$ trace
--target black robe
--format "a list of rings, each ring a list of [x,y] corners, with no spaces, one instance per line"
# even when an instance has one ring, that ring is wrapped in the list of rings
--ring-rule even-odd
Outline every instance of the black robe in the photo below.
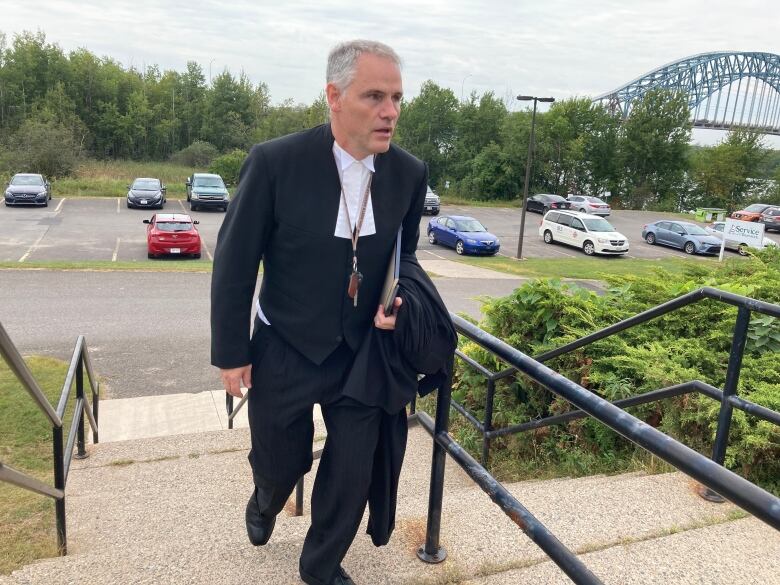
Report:
[[[394,527],[398,482],[405,451],[407,435],[407,417],[405,408],[418,393],[423,396],[445,383],[452,374],[457,336],[448,311],[431,280],[412,255],[404,255],[400,262],[399,295],[403,300],[393,331],[380,330],[372,325],[357,353],[343,389],[343,394],[367,405],[382,408],[383,412],[378,442],[374,457],[368,503],[370,512],[368,531],[375,546],[386,545]]]

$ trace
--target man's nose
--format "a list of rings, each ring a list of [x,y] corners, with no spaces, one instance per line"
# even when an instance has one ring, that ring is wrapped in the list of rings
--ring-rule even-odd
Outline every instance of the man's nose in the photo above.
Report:
[[[380,112],[380,116],[384,119],[389,120],[394,120],[398,118],[399,114],[400,105],[394,101],[392,97],[387,97],[383,102]]]

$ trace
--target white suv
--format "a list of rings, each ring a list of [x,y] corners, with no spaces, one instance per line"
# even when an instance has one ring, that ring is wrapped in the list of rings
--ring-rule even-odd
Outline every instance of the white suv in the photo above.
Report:
[[[542,219],[539,229],[539,234],[547,244],[559,242],[580,248],[586,255],[591,256],[595,254],[621,255],[629,252],[629,243],[627,238],[618,232],[614,228],[606,219],[594,215],[565,210],[555,211],[551,210]]]

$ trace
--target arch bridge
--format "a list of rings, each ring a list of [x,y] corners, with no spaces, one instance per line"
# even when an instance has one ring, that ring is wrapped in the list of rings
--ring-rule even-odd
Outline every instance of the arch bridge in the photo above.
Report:
[[[593,101],[602,103],[612,111],[627,118],[634,103],[652,89],[660,88],[685,92],[688,96],[692,122],[694,127],[728,130],[739,128],[746,128],[767,134],[780,135],[780,55],[763,52],[714,52],[695,55],[667,64],[636,79],[619,88],[596,97]]]

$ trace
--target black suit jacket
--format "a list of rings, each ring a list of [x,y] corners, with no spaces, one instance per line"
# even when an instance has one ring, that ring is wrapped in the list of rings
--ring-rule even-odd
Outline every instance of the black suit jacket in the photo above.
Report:
[[[212,364],[223,369],[250,364],[250,314],[259,265],[263,260],[263,279],[259,298],[263,311],[278,334],[307,358],[319,365],[343,341],[357,350],[375,314],[387,266],[399,226],[403,224],[402,255],[414,255],[419,237],[419,226],[427,184],[427,168],[422,162],[395,145],[376,157],[371,194],[376,234],[359,238],[357,249],[358,266],[364,277],[358,297],[358,308],[346,294],[352,259],[351,241],[333,236],[340,202],[340,181],[332,150],[334,140],[329,124],[253,146],[241,170],[238,188],[221,227],[215,252],[211,291]]]

